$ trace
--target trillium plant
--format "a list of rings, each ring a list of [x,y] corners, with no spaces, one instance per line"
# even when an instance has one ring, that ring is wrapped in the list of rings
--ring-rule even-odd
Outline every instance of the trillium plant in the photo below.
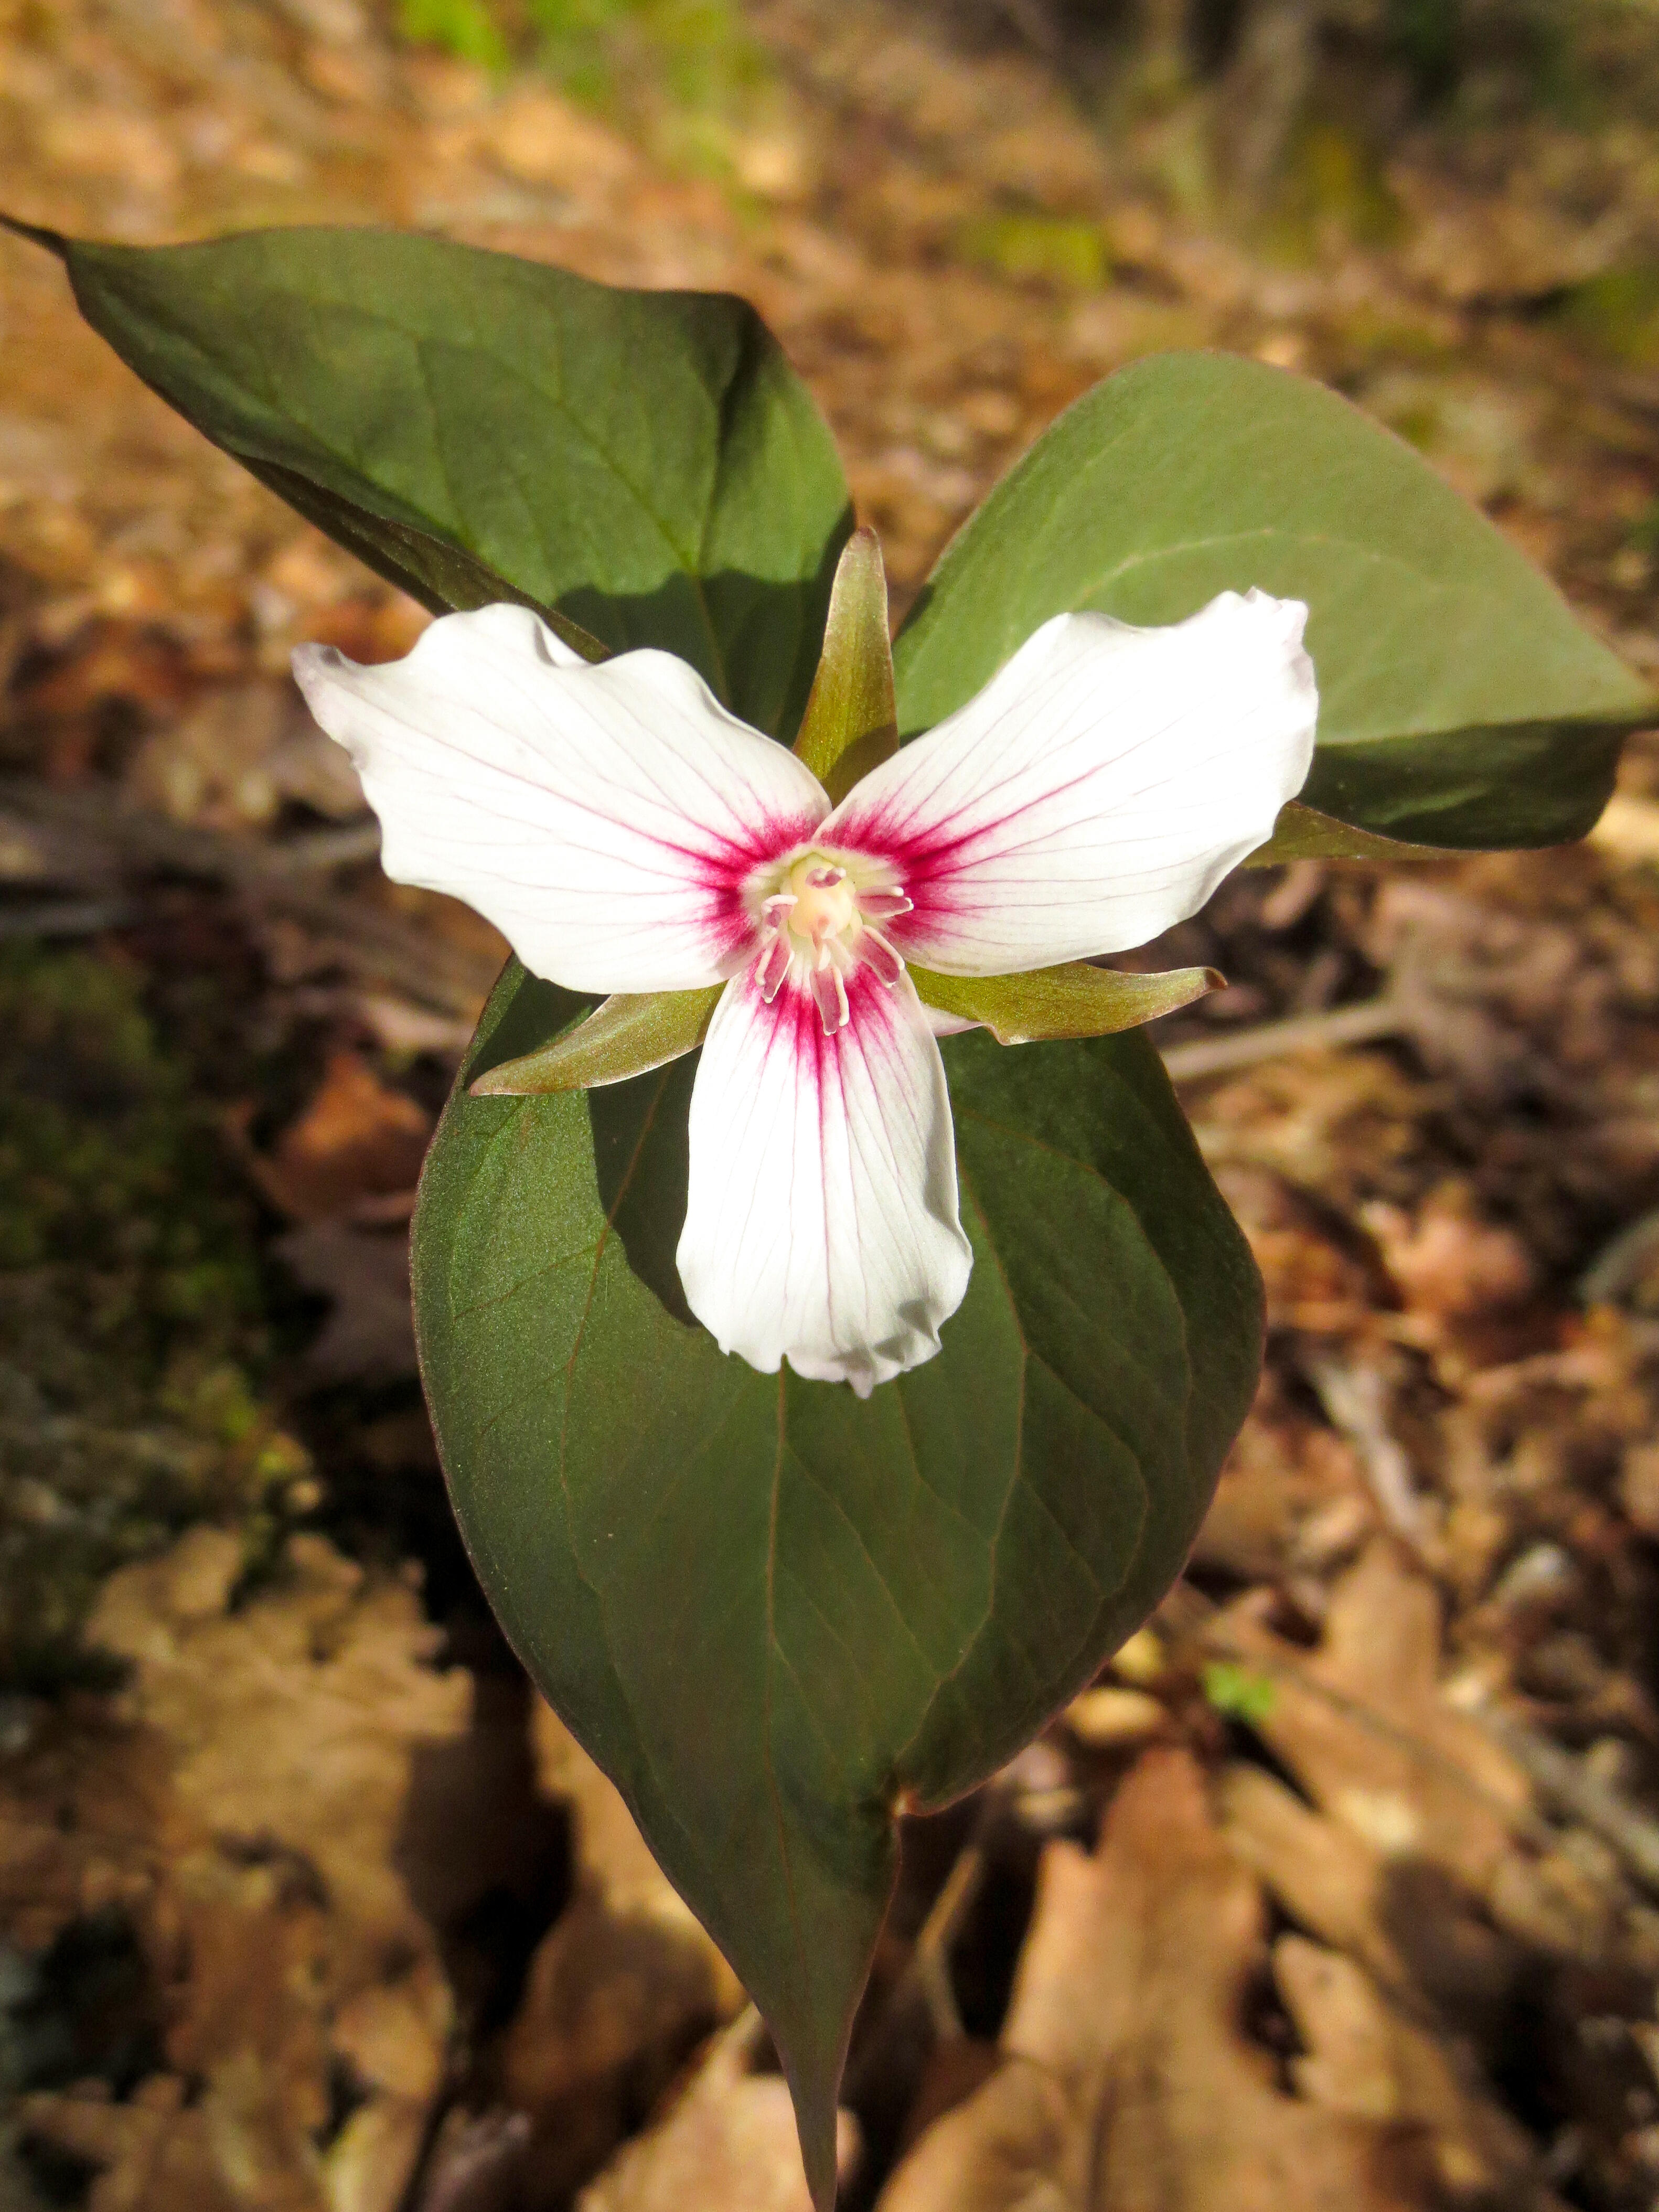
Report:
[[[836,2092],[895,1874],[901,1817],[945,1805],[1004,1765],[1144,1620],[1180,1569],[1258,1377],[1261,1285],[1141,1026],[1220,980],[1102,966],[1197,910],[1231,868],[1308,856],[1365,863],[1580,837],[1606,802],[1624,734],[1656,717],[1653,700],[1510,546],[1401,444],[1322,387],[1239,357],[1176,354],[1135,362],[1073,403],[960,530],[890,643],[881,562],[813,403],[751,308],[725,296],[631,292],[425,236],[299,228],[152,250],[94,245],[13,225],[61,258],[84,314],[150,386],[286,501],[440,615],[404,661],[367,668],[310,647],[295,670],[316,716],[357,761],[392,876],[468,900],[514,948],[461,1067],[423,1173],[411,1257],[422,1372],[453,1501],[482,1584],[534,1680],[623,1791],[654,1853],[757,1999],[791,2082],[814,2198],[834,2199]]]
[[[968,1286],[974,1251],[960,1224],[949,1090],[935,1033],[969,1026],[945,980],[1000,977],[1124,951],[1196,911],[1227,871],[1267,840],[1311,764],[1316,700],[1300,604],[1226,593],[1182,625],[1138,630],[1096,612],[1059,614],[1040,628],[979,694],[908,748],[896,748],[881,556],[865,532],[842,554],[819,680],[793,752],[732,716],[686,662],[647,647],[591,666],[531,611],[505,605],[444,618],[395,666],[357,667],[329,647],[301,648],[295,673],[319,723],[348,748],[384,828],[383,865],[394,878],[463,897],[499,926],[528,971],[577,993],[710,994],[696,1079],[689,1100],[689,1198],[676,1261],[688,1306],[720,1347],[763,1371],[849,1384],[860,1397],[933,1356]],[[1079,966],[1069,977],[1079,1025],[1116,1030],[1206,988],[1205,973],[1130,981]],[[589,1028],[603,1037],[630,1007],[613,995],[552,1062],[496,1071],[477,1087],[495,1095],[578,1080]],[[885,752],[833,804],[824,778],[871,743]],[[666,1055],[654,1039],[617,1073],[638,1073]]]

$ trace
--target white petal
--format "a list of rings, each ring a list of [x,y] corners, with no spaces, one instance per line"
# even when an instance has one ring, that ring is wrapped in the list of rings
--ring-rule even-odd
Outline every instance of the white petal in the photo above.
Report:
[[[738,888],[756,863],[810,836],[829,805],[816,780],[787,750],[728,714],[688,665],[666,653],[638,650],[593,667],[581,661],[530,610],[502,605],[436,621],[401,662],[361,667],[331,648],[307,646],[295,654],[295,673],[319,724],[349,752],[384,829],[383,866],[393,878],[460,897],[497,926],[532,972],[573,988],[609,993],[695,988],[720,981],[744,955],[752,932]]]
[[[908,975],[890,991],[863,967],[847,979],[850,1019],[828,1037],[813,997],[792,977],[769,1006],[749,969],[727,984],[703,1046],[690,1109],[690,1194],[677,1261],[689,1304],[725,1350],[770,1373],[785,1359],[802,1376],[849,1382],[860,1396],[939,1351],[939,1329],[963,1298],[972,1256],[958,1217],[953,1134],[943,1064]]]
[[[823,841],[880,854],[895,866],[915,910],[887,926],[898,949],[921,964],[961,975],[1016,971],[1138,946],[1200,907],[1225,874],[1271,836],[1279,808],[1300,789],[1310,767],[1317,702],[1313,667],[1301,644],[1306,608],[1255,592],[1223,595],[1182,625],[1139,630],[1093,613],[1060,616],[1039,629],[975,700],[862,779],[821,830]]]

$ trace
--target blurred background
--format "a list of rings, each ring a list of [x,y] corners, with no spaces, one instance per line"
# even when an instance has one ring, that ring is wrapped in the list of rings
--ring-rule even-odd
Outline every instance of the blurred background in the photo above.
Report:
[[[78,320],[56,264],[11,239],[0,254],[0,2193],[3,2212],[802,2212],[788,2100],[739,1990],[652,1865],[617,1797],[530,1692],[489,1620],[450,1523],[413,1368],[405,1237],[419,1159],[502,945],[468,911],[388,885],[350,769],[307,722],[285,672],[304,639],[374,659],[405,652],[427,617],[325,541],[153,400]],[[1185,1582],[1091,1691],[977,1798],[907,1832],[904,1875],[848,2069],[845,2202],[857,2212],[1650,2211],[1659,2189],[1659,748],[1637,738],[1604,824],[1583,848],[1370,872],[1317,862],[1238,878],[1146,963],[1215,963],[1233,988],[1155,1033],[1269,1285],[1267,1376]],[[629,284],[733,288],[760,306],[826,410],[903,609],[953,527],[1067,400],[1140,354],[1218,345],[1326,380],[1407,439],[1541,565],[1636,669],[1659,678],[1659,8],[1655,0],[0,0],[0,202],[25,221],[139,242],[317,220],[420,225]]]

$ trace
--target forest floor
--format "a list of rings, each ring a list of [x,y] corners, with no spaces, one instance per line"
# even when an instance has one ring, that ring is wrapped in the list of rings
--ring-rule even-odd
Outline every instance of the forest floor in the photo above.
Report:
[[[453,1531],[415,1377],[404,1275],[411,1188],[434,1116],[503,947],[469,912],[387,884],[350,770],[307,722],[285,672],[301,640],[388,658],[425,622],[155,402],[85,328],[48,257],[0,240],[0,2208],[155,2212],[796,2212],[805,2203],[785,2092],[726,1969],[657,1874],[614,1793],[528,1690],[490,1623]],[[1164,949],[1222,967],[1233,988],[1157,1034],[1269,1288],[1267,1370],[1185,1581],[1091,1689],[975,1800],[907,1831],[904,1881],[852,2051],[845,2201],[888,2212],[1409,2212],[1443,2206],[1647,2212],[1659,2185],[1659,744],[1635,741],[1610,815],[1583,848],[1372,872],[1316,862],[1237,878]],[[821,400],[904,605],[955,525],[1063,404],[1127,359],[1170,346],[1218,345],[1325,378],[1406,435],[1540,563],[1638,670],[1659,670],[1659,137],[1540,118],[1467,140],[1407,130],[1372,172],[1337,129],[1302,143],[1303,185],[1246,240],[1177,188],[1212,113],[1197,96],[1115,137],[1092,123],[1042,55],[884,0],[752,0],[719,97],[650,80],[601,114],[530,70],[503,76],[397,41],[358,0],[0,0],[0,175],[12,214],[140,242],[320,218],[424,225],[623,283],[733,288],[759,305]]]

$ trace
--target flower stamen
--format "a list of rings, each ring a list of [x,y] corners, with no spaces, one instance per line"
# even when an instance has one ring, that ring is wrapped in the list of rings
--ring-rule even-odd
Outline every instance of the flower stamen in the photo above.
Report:
[[[849,1019],[849,1010],[844,979],[838,965],[831,959],[826,959],[823,964],[811,971],[811,988],[822,1019],[824,1034],[832,1036]]]

